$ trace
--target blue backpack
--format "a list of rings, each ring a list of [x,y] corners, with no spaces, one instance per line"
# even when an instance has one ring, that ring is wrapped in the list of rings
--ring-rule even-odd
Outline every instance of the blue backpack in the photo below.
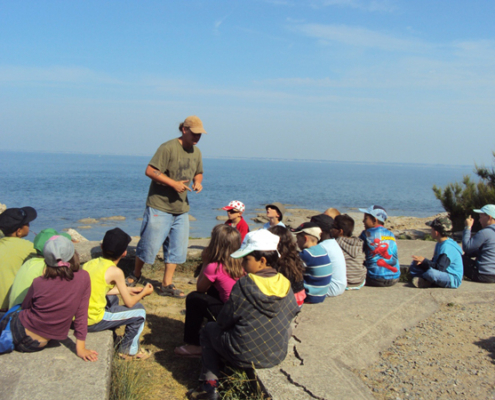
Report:
[[[16,305],[9,310],[0,320],[0,323],[7,318],[8,322],[5,328],[0,335],[0,354],[12,352],[14,350],[14,346],[11,329],[10,328],[10,324],[13,314],[19,310],[21,306],[20,305]]]

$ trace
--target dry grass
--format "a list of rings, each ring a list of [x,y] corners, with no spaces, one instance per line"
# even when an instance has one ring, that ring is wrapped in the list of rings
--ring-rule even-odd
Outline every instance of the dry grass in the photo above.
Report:
[[[197,385],[200,368],[200,360],[179,357],[174,354],[174,348],[183,344],[183,339],[185,300],[159,296],[155,293],[142,300],[147,312],[147,320],[141,338],[141,345],[155,354],[145,361],[136,361],[126,363],[136,365],[139,370],[140,375],[146,386],[146,391],[133,399],[155,399],[159,398],[174,399],[184,399],[186,391]],[[195,285],[187,284],[193,277],[193,271],[199,261],[194,260],[178,267],[174,279],[176,286],[187,294],[195,289]],[[143,274],[153,285],[159,285],[163,276],[163,263],[157,262],[152,266],[146,265],[143,270]],[[127,273],[133,269],[134,260],[123,260],[119,266]],[[122,335],[124,331],[123,327],[116,331],[118,335]]]

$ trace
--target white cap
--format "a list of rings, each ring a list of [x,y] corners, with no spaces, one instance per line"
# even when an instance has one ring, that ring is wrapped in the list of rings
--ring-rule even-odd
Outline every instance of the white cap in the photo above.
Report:
[[[261,229],[256,231],[250,232],[246,235],[240,249],[230,255],[234,258],[240,258],[244,257],[254,251],[278,251],[277,249],[280,238],[276,235],[272,233],[265,229]]]

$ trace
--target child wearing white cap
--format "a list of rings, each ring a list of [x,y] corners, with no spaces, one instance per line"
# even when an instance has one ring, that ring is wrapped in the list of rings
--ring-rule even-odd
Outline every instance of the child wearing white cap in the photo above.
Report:
[[[230,256],[237,258],[243,258],[242,265],[247,274],[234,285],[229,299],[218,316],[216,322],[209,322],[201,332],[202,360],[202,369],[199,387],[187,394],[190,399],[219,399],[217,391],[220,359],[225,359],[229,364],[243,368],[270,368],[282,362],[286,357],[288,345],[290,322],[298,313],[299,309],[289,282],[284,276],[277,272],[275,268],[279,255],[277,248],[279,237],[264,229],[247,234],[241,248]]]
[[[237,200],[232,201],[226,206],[221,209],[227,211],[228,219],[225,224],[234,227],[238,230],[241,235],[241,241],[243,241],[247,233],[249,233],[249,227],[248,225],[242,216],[245,209],[245,205],[241,202]]]

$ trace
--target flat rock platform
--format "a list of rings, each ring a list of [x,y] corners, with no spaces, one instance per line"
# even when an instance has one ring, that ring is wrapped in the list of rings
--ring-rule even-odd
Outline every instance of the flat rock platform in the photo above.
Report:
[[[437,288],[427,289],[417,289],[406,283],[399,283],[389,288],[364,287],[359,290],[347,291],[340,296],[326,299],[324,303],[313,305],[304,305],[296,320],[287,358],[282,364],[271,369],[256,371],[264,387],[274,400],[296,399],[374,399],[371,390],[351,370],[365,368],[378,360],[380,352],[387,349],[398,336],[404,333],[404,329],[415,326],[436,311],[440,304],[451,302],[460,303],[470,303],[493,302],[495,298],[495,285],[489,285],[464,281],[460,288],[454,290]],[[409,266],[412,254],[432,258],[435,242],[408,240],[398,240],[399,258],[402,267]]]

